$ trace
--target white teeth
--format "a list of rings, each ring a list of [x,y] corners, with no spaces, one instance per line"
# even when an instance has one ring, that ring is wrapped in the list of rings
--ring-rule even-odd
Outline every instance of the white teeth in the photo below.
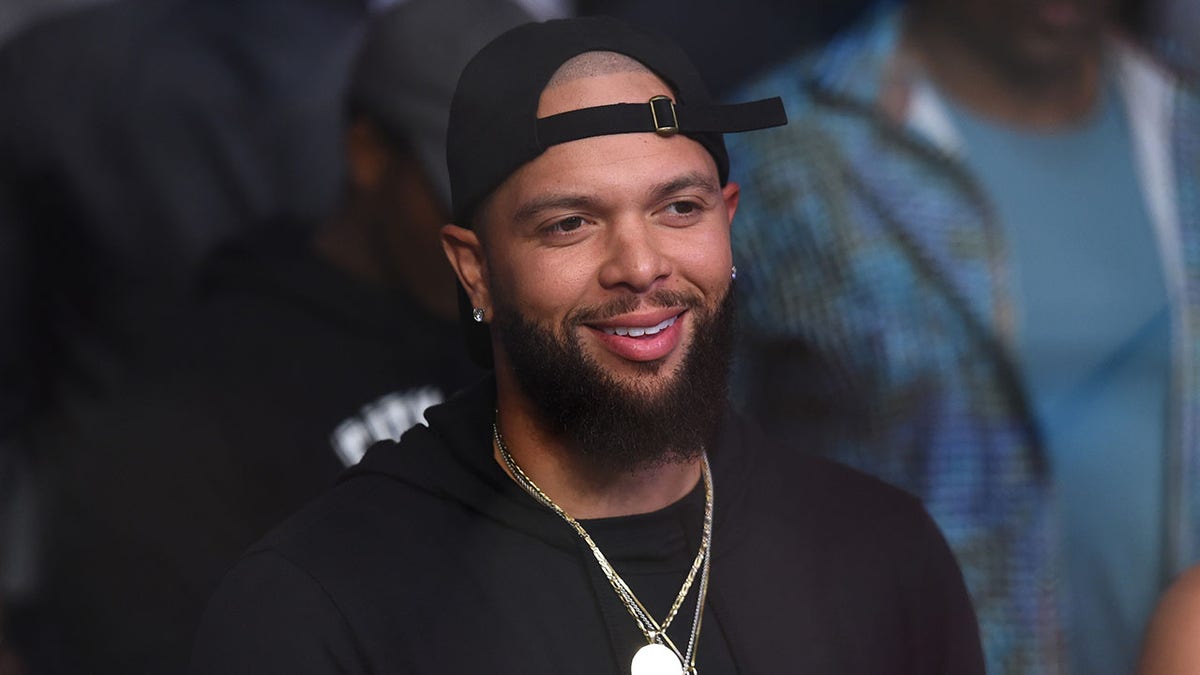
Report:
[[[676,321],[677,316],[671,317],[652,327],[645,328],[641,327],[623,327],[609,328],[603,329],[609,334],[614,334],[619,336],[640,337],[647,335],[654,335],[671,326]]]

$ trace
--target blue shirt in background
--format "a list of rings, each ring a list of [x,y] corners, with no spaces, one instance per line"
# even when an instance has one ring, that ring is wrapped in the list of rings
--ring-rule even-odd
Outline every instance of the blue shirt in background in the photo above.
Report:
[[[1051,133],[1026,132],[977,117],[951,105],[953,119],[964,142],[964,159],[990,197],[1008,241],[1019,326],[1016,353],[1034,410],[1046,440],[1062,505],[1066,572],[1064,605],[1070,625],[1072,672],[1094,675],[1125,675],[1134,669],[1143,629],[1162,586],[1164,446],[1170,348],[1166,287],[1155,237],[1133,165],[1132,145],[1120,100],[1111,88],[1104,92],[1092,114],[1077,126]]]

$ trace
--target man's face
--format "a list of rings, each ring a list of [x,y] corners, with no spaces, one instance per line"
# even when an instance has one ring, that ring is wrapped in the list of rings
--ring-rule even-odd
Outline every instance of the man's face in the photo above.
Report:
[[[511,176],[489,199],[483,218],[487,291],[494,318],[492,322],[498,381],[510,381],[579,444],[612,444],[650,429],[620,428],[606,434],[572,433],[571,427],[631,424],[671,430],[681,413],[690,421],[698,408],[707,418],[722,403],[728,358],[729,310],[725,303],[730,285],[731,258],[729,228],[737,200],[737,185],[721,187],[714,160],[701,145],[683,136],[664,138],[648,132],[589,138],[554,146]],[[616,102],[644,102],[656,95],[671,95],[665,84],[651,73],[614,73],[571,81],[544,92],[537,116]],[[603,419],[581,420],[607,407]],[[669,441],[659,433],[650,446]],[[674,410],[681,403],[692,411]]]
[[[941,15],[964,40],[1010,71],[1032,78],[1073,74],[1081,62],[1095,55],[1113,8],[1113,0],[927,0],[931,10]]]

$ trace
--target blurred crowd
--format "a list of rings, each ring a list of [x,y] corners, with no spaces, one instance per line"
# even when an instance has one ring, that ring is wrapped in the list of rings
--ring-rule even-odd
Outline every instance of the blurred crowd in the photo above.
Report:
[[[734,232],[740,341],[734,379],[735,402],[772,435],[875,474],[921,497],[956,552],[979,618],[989,673],[1133,673],[1159,595],[1200,559],[1200,95],[1200,3],[1195,0],[911,0],[907,3],[821,0],[578,0],[61,0],[0,5],[0,674],[185,673],[194,628],[210,592],[241,551],[336,480],[374,441],[397,438],[432,406],[483,375],[464,350],[454,278],[441,252],[437,229],[451,218],[444,153],[446,114],[458,74],[470,56],[495,35],[522,22],[576,14],[613,14],[670,35],[692,55],[714,90],[738,99],[783,94],[789,126],[729,141],[733,179],[743,186]],[[1200,616],[1176,599],[1154,634]],[[1143,660],[1144,675],[1171,673],[1180,659],[1155,652]],[[1174,641],[1160,637],[1149,644],[1169,653]]]

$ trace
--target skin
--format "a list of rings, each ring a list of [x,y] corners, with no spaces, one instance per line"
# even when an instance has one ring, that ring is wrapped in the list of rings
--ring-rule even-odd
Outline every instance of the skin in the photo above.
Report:
[[[444,249],[475,306],[485,308],[491,322],[496,294],[501,294],[529,320],[579,339],[586,353],[635,393],[652,395],[674,376],[693,338],[691,317],[676,307],[654,307],[644,298],[660,289],[695,293],[712,309],[729,289],[732,260],[729,233],[739,194],[736,183],[721,187],[713,158],[699,144],[683,136],[661,137],[648,132],[589,138],[554,146],[509,177],[488,199],[482,214],[483,240],[473,231],[450,224],[441,230]],[[584,469],[563,438],[549,431],[517,382],[502,345],[493,331],[499,421],[511,453],[526,473],[569,514],[581,519],[646,513],[663,508],[686,495],[700,478],[700,459],[605,475]],[[656,95],[671,95],[668,86],[649,72],[623,72],[579,79],[547,89],[542,95],[537,116],[615,102],[643,102]],[[573,310],[600,306],[628,296],[639,299],[635,309],[583,325],[563,325]],[[615,338],[602,329],[615,326],[649,327],[678,314],[675,324],[652,338]]]
[[[1180,577],[1164,595],[1148,628],[1138,675],[1191,675],[1200,672],[1200,618],[1200,567],[1195,567]]]
[[[399,152],[369,120],[361,118],[351,124],[345,136],[348,177],[348,195],[343,209],[315,235],[314,245],[319,254],[340,268],[372,286],[400,289],[431,313],[448,321],[457,320],[456,278],[440,255],[439,227],[448,219],[447,211],[418,161],[405,153]]]
[[[1077,122],[1092,110],[1100,87],[1104,34],[1113,12],[1112,0],[917,0],[910,10],[905,28],[905,47],[942,91],[978,114],[1025,128],[1050,130]]]

